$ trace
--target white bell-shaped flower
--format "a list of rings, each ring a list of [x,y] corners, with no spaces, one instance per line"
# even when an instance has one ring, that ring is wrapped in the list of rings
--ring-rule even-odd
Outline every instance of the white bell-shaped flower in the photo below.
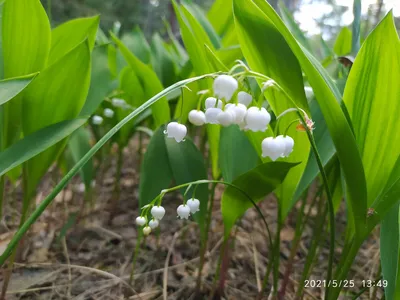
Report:
[[[95,115],[92,118],[92,124],[95,125],[99,125],[103,123],[103,118],[101,116]]]
[[[194,125],[199,126],[204,125],[206,121],[205,113],[202,111],[195,110],[191,110],[189,113],[188,118],[190,122]]]
[[[263,140],[261,145],[262,149],[262,156],[265,157],[270,157],[272,161],[274,161],[283,155],[283,154],[285,150],[285,143],[282,139],[278,138],[268,137]]]
[[[178,216],[182,219],[188,219],[190,215],[191,210],[189,206],[184,204],[178,206],[177,211]]]
[[[152,232],[151,227],[147,226],[143,228],[143,233],[146,237],[147,236],[151,233],[151,230]]]
[[[244,120],[247,111],[247,107],[243,104],[239,103],[239,104],[229,106],[228,110],[232,111],[233,112],[235,117],[233,123],[237,124],[241,124]]]
[[[109,108],[105,108],[103,112],[103,115],[108,118],[113,118],[114,114],[114,111],[113,110]]]
[[[154,229],[158,227],[159,225],[159,221],[157,219],[153,219],[149,221],[149,224],[148,224],[151,229]]]
[[[199,210],[200,205],[200,201],[198,199],[194,198],[193,198],[189,200],[188,200],[186,204],[190,208],[190,212],[193,214],[199,211],[200,209]]]
[[[233,124],[235,119],[235,113],[231,110],[227,109],[229,110],[221,111],[217,116],[217,120],[219,124],[225,127],[226,127]]]
[[[292,137],[285,135],[287,136],[280,135],[275,139],[281,139],[285,145],[285,149],[283,152],[282,157],[288,157],[291,153],[293,150],[294,145],[294,141]]]
[[[113,106],[116,107],[121,108],[125,108],[127,105],[125,100],[124,99],[114,98],[111,101]]]
[[[238,94],[238,102],[248,107],[252,101],[252,95],[247,93],[248,92],[240,91]]]
[[[238,84],[237,80],[233,77],[228,75],[220,75],[214,80],[213,87],[214,93],[217,97],[221,99],[225,99],[226,101],[230,101],[233,95],[237,89],[238,88]]]
[[[141,216],[140,216],[136,218],[136,223],[138,226],[142,226],[146,224],[146,218]]]
[[[165,209],[161,206],[153,206],[151,210],[151,215],[152,215],[154,219],[160,220],[164,217],[165,213]]]
[[[271,119],[270,115],[265,108],[262,107],[260,110],[258,107],[250,107],[247,111],[245,118],[246,126],[246,128],[255,132],[260,131],[264,132],[266,130],[269,123]]]
[[[206,110],[210,108],[214,108],[216,107],[220,109],[222,109],[223,103],[221,100],[217,100],[216,98],[212,97],[208,97],[205,101],[205,106]]]
[[[168,135],[166,136],[169,138],[173,138],[177,141],[175,142],[181,142],[185,137],[187,133],[187,129],[185,125],[177,123],[178,122],[171,122],[167,125],[167,129],[163,132]]]
[[[222,110],[219,108],[210,108],[206,110],[205,115],[206,119],[206,123],[213,124],[218,124],[218,118],[217,120],[218,115]]]

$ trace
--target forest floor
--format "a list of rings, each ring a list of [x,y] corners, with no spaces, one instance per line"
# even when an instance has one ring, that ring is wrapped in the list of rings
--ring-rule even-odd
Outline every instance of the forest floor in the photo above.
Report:
[[[199,262],[200,242],[199,232],[195,222],[178,220],[176,216],[176,208],[179,204],[179,194],[170,194],[163,202],[167,212],[161,223],[159,232],[153,233],[142,243],[136,264],[133,284],[129,286],[133,252],[136,246],[137,234],[135,219],[138,215],[138,179],[135,144],[131,144],[124,152],[124,164],[120,181],[121,193],[115,216],[109,222],[111,202],[114,196],[115,160],[111,162],[109,167],[98,176],[94,190],[94,206],[82,212],[83,194],[79,187],[79,178],[75,178],[57,198],[34,225],[25,239],[13,272],[6,299],[155,299],[210,299],[213,293],[215,299],[220,299],[214,280],[223,239],[223,229],[219,201],[215,201],[206,257],[202,275],[202,295],[195,294]],[[236,237],[226,274],[223,299],[256,299],[262,284],[269,260],[269,249],[264,224],[254,209],[249,209],[235,230]],[[355,287],[342,294],[340,299],[353,299],[355,294],[361,290],[361,280],[376,279],[379,269],[379,232],[375,231],[369,240],[365,242],[353,265],[349,279],[354,280]],[[285,299],[295,299],[295,291],[299,286],[308,251],[314,239],[318,211],[312,207],[288,278]],[[295,233],[298,205],[290,214],[281,230],[280,283],[284,277]],[[10,239],[17,229],[19,216],[17,211],[9,205],[5,208],[7,213],[0,228],[0,252],[3,252]],[[329,247],[329,235],[325,233],[309,280],[323,280],[326,275]],[[274,197],[270,196],[259,205],[273,233],[276,229],[277,206]],[[41,187],[36,203],[43,199],[55,184],[57,176],[50,171]],[[303,299],[323,299],[323,287],[306,287]],[[338,229],[337,238],[340,245],[346,216],[342,208],[336,219]],[[383,293],[381,289],[368,289],[358,299],[382,299]],[[271,276],[262,299],[270,299],[272,277]],[[219,188],[216,193],[218,200],[223,190]],[[17,189],[17,199],[21,197],[21,192]],[[341,256],[338,246],[336,256]]]

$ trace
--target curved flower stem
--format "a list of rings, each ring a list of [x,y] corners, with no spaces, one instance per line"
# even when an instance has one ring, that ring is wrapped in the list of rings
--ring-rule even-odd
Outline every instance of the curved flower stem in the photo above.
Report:
[[[330,223],[330,249],[328,265],[327,276],[326,282],[330,282],[332,275],[334,253],[335,235],[335,218],[333,202],[332,195],[328,183],[328,179],[312,133],[308,127],[306,122],[305,117],[308,118],[304,110],[298,107],[295,102],[287,92],[277,83],[274,85],[292,102],[293,106],[297,108],[297,113],[305,129],[318,165],[322,178],[328,201],[328,207]],[[266,81],[271,79],[271,78],[260,73],[252,71],[245,71],[234,75],[245,75]],[[327,290],[326,289],[325,299],[328,299],[329,295],[329,286]]]
[[[165,89],[147,101],[131,113],[116,125],[109,131],[89,150],[61,180],[45,199],[40,203],[31,215],[22,225],[12,238],[4,252],[0,257],[0,266],[2,266],[29,228],[40,216],[47,207],[68,183],[79,171],[102,147],[113,136],[126,124],[163,97],[187,84],[206,78],[213,77],[219,73],[213,73],[195,77],[180,81]]]

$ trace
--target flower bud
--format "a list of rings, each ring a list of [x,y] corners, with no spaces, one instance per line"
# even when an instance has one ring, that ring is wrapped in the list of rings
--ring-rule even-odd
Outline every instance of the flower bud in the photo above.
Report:
[[[158,227],[159,225],[159,221],[157,219],[153,219],[149,221],[149,227],[152,229],[154,229]]]
[[[214,80],[213,87],[214,93],[218,98],[223,99],[224,99],[229,102],[234,94],[238,87],[238,83],[236,79],[231,76],[227,75],[220,75]]]
[[[285,142],[281,139],[274,138],[270,137],[266,138],[262,141],[262,157],[270,157],[273,162],[277,159],[282,156],[285,150]]]
[[[193,199],[189,199],[186,204],[190,208],[190,212],[193,214],[199,211],[200,209],[199,210],[200,205],[200,201],[198,199],[192,198]]]
[[[191,211],[190,207],[188,205],[182,204],[184,205],[179,205],[177,209],[177,213],[180,218],[183,219],[188,219]]]
[[[160,220],[164,217],[165,213],[165,209],[161,206],[153,206],[151,210],[151,215],[152,215],[154,219]]]
[[[248,107],[252,101],[252,95],[247,93],[243,91],[240,91],[238,94],[238,102]]]
[[[148,226],[147,226],[143,228],[143,234],[146,236],[150,234],[151,232],[151,228]]]
[[[235,117],[235,115],[233,111],[231,110],[225,110],[227,111],[222,111],[217,115],[217,119],[218,123],[225,127],[226,127],[234,123]]]
[[[266,130],[269,123],[271,119],[270,115],[263,106],[260,110],[258,107],[250,107],[247,111],[245,118],[246,126],[246,128],[255,132],[260,131],[264,132]]]
[[[142,226],[146,224],[146,218],[141,216],[140,216],[136,218],[136,223],[138,226]]]
[[[112,109],[108,108],[106,108],[105,110],[104,108],[103,115],[108,118],[113,118],[114,114],[114,111]]]
[[[92,118],[92,124],[97,125],[99,125],[103,123],[103,118],[101,116],[95,115]]]
[[[167,130],[164,131],[168,138],[174,138],[178,143],[182,141],[185,137],[187,133],[187,129],[185,125],[177,123],[178,122],[170,122],[167,126]]]
[[[192,109],[189,113],[188,118],[190,122],[194,125],[199,126],[204,125],[206,121],[206,119],[205,115],[203,111],[193,110]]]
[[[205,106],[206,110],[210,108],[215,108],[217,104],[217,108],[222,109],[223,103],[221,100],[217,100],[216,98],[212,97],[208,97],[205,101]]]
[[[125,100],[117,98],[113,98],[111,101],[113,106],[116,107],[121,108],[125,108],[127,105]]]
[[[210,108],[206,110],[205,115],[206,119],[206,123],[213,124],[218,124],[218,118],[217,120],[218,115],[222,110],[219,108]]]

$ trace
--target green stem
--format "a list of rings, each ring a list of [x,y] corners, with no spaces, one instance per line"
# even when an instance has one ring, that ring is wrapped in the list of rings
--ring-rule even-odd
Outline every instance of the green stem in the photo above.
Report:
[[[280,253],[280,232],[282,228],[281,211],[281,207],[279,204],[278,206],[277,227],[275,239],[274,252],[274,256],[273,263],[274,261],[273,284],[273,295],[276,297],[278,294],[279,271]]]
[[[27,220],[14,235],[4,252],[0,257],[0,266],[2,266],[6,260],[11,254],[13,250],[30,227],[40,216],[47,207],[65,186],[106,142],[113,136],[127,123],[135,117],[147,109],[153,104],[163,97],[184,85],[209,77],[214,77],[214,73],[183,80],[165,89],[153,97],[131,113],[116,125],[99,140],[81,159],[62,179],[44,200],[39,205]]]
[[[137,258],[140,252],[140,248],[142,240],[143,234],[142,235],[142,230],[138,230],[138,236],[135,247],[132,259],[132,267],[130,275],[129,283],[132,287],[133,282],[135,269]]]
[[[3,209],[5,204],[4,202],[5,196],[4,198],[5,188],[5,180],[4,176],[1,176],[0,179],[0,220],[2,219],[3,215]]]
[[[205,254],[207,249],[207,245],[208,235],[210,227],[212,216],[212,212],[214,204],[215,196],[215,191],[217,184],[218,183],[213,183],[210,194],[210,200],[207,217],[206,221],[206,225],[205,236],[201,243],[200,258],[198,274],[196,286],[196,292],[200,292],[201,288],[202,272],[204,266],[205,258]]]

